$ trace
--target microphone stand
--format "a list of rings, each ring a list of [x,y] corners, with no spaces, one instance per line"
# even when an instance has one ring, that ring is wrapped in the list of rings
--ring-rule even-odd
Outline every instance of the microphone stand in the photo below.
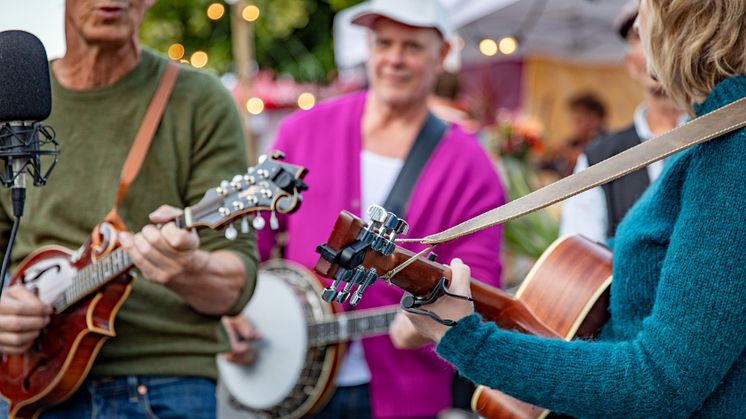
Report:
[[[0,272],[0,278],[2,278],[2,284],[0,284],[0,297],[4,288],[7,273],[10,263],[10,258],[20,224],[20,221],[23,214],[26,192],[25,188],[19,187],[14,187],[11,189],[13,210],[14,216],[14,221],[12,227],[10,236],[7,245]]]
[[[57,156],[59,152],[55,138],[54,130],[49,127],[34,123],[29,126],[8,123],[0,125],[0,156],[5,162],[5,175],[1,175],[4,186],[11,187],[12,204],[14,220],[0,271],[0,295],[1,297],[10,264],[11,255],[24,211],[26,195],[26,175],[29,174],[32,178],[35,186],[41,186],[45,184],[48,177],[57,162]],[[40,160],[41,156],[49,156],[53,159],[46,172],[42,173]]]

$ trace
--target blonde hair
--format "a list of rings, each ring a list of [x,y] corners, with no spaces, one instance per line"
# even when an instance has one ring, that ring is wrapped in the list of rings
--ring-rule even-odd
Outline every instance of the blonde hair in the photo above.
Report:
[[[746,73],[746,0],[648,0],[647,4],[648,20],[646,31],[649,35],[645,47],[649,53],[649,65],[670,97],[679,107],[692,113],[692,105],[705,100],[716,84],[730,77]]]

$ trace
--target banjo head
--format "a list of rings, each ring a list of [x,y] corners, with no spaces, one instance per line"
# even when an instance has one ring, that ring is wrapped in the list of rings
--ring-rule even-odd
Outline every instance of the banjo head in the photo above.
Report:
[[[316,388],[316,377],[325,371],[309,371],[309,356],[315,353],[317,358],[321,349],[324,359],[332,352],[322,348],[309,348],[308,322],[333,314],[332,308],[320,301],[317,280],[310,271],[300,266],[284,261],[270,261],[260,266],[255,293],[243,313],[263,337],[255,343],[258,355],[253,365],[245,366],[231,363],[218,354],[217,361],[220,381],[229,394],[234,408],[268,417],[297,417],[312,407],[307,405],[313,394],[323,390]],[[299,392],[309,399],[300,404]]]

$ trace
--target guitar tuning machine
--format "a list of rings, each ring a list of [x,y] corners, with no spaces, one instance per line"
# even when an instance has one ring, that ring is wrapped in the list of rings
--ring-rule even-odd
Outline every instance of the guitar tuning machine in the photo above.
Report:
[[[362,298],[363,294],[368,286],[372,285],[378,277],[377,273],[375,268],[370,268],[366,274],[362,282],[355,291],[352,296],[350,300],[350,305],[354,307],[359,303]]]
[[[341,283],[348,280],[353,276],[353,272],[344,268],[340,268],[337,272],[334,280],[332,284],[328,287],[323,290],[321,296],[323,300],[329,303],[333,302],[337,297],[338,293],[337,289]]]
[[[366,275],[365,270],[361,267],[357,267],[354,271],[351,277],[347,282],[347,283],[342,291],[340,291],[337,297],[337,302],[342,303],[349,297],[351,289],[355,284],[361,284]]]

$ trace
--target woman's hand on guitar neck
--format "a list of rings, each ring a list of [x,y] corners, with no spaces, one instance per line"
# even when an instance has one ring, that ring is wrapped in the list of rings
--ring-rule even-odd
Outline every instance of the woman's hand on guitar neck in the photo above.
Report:
[[[470,315],[474,312],[473,302],[471,301],[451,297],[447,295],[443,295],[432,304],[420,306],[422,309],[431,311],[442,319],[447,319],[458,321]],[[427,316],[404,312],[404,315],[409,319],[416,330],[424,337],[434,342],[438,343],[444,334],[448,331],[449,327],[439,323]],[[448,288],[449,292],[459,295],[467,296],[471,297],[470,282],[470,268],[459,259],[453,259],[450,265],[452,273],[452,278]],[[403,328],[405,323],[401,322]]]
[[[31,346],[39,334],[41,329],[48,324],[53,310],[51,306],[44,304],[33,294],[21,285],[14,285],[5,290],[0,301],[0,352],[8,354],[18,354],[26,352]]]

